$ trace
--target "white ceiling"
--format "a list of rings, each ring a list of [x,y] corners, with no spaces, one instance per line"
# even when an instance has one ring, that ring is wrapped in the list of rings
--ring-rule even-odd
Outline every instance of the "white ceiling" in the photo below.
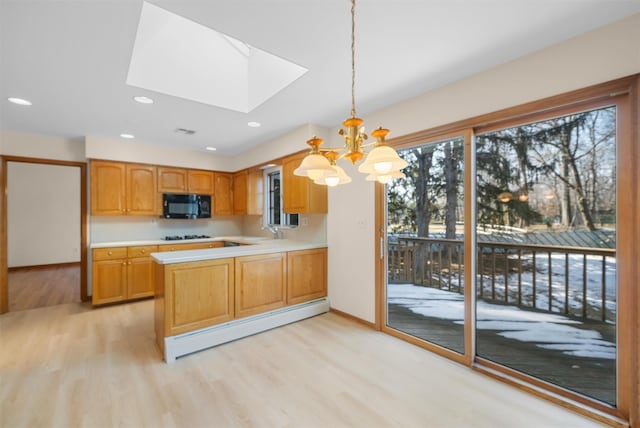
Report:
[[[116,138],[122,133],[133,133],[139,141],[203,151],[205,146],[217,146],[219,155],[234,155],[307,123],[334,128],[350,114],[350,1],[346,0],[149,0],[153,4],[309,69],[307,73],[249,113],[241,113],[126,85],[126,80],[143,0],[0,0],[0,129],[80,139],[87,135]],[[640,12],[640,0],[359,0],[356,9],[356,102],[360,116],[609,23]],[[34,103],[28,108],[6,102],[8,97],[26,98]],[[156,100],[151,106],[133,102],[135,95],[145,95]],[[176,134],[175,128],[196,130],[194,135]],[[249,120],[263,123],[259,129],[246,126]]]

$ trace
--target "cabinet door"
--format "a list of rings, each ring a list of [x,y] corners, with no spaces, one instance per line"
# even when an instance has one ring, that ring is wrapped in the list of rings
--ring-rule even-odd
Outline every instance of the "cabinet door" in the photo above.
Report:
[[[317,185],[307,178],[294,175],[293,172],[299,165],[306,154],[300,154],[283,159],[282,172],[283,211],[286,213],[328,213],[328,201],[327,186]]]
[[[157,173],[158,193],[187,193],[187,170],[185,169],[164,167],[157,167]]]
[[[294,175],[293,171],[297,168],[305,155],[298,155],[285,158],[282,165],[282,185],[283,211],[286,213],[306,213],[308,210],[308,189],[310,180],[308,178]]]
[[[125,167],[124,163],[103,161],[91,161],[91,171],[90,175],[91,185],[91,215],[121,215],[125,214]]]
[[[128,215],[155,215],[157,210],[156,203],[157,192],[156,185],[156,171],[155,166],[134,164],[126,164],[126,192],[127,206],[126,210]]]
[[[233,214],[232,185],[232,175],[225,173],[214,173],[214,178],[215,182],[214,187],[214,199],[213,203],[214,209],[214,214],[221,215],[229,215]]]
[[[247,183],[247,215],[263,215],[264,198],[263,200],[264,190],[263,171],[259,170],[260,171],[253,171],[248,174]]]
[[[114,259],[112,260],[104,260],[94,261],[92,265],[93,286],[92,297],[92,304],[97,305],[125,300],[127,296],[126,289],[126,268],[127,266],[126,259]]]
[[[127,298],[132,299],[151,296],[154,296],[154,274],[155,270],[152,257],[141,257],[139,258],[132,258],[128,260],[127,267]]]
[[[247,214],[247,183],[248,171],[242,171],[233,175],[233,213],[237,215],[243,215]]]
[[[233,305],[234,263],[232,258],[207,261],[165,265],[164,288],[166,315],[166,335],[170,336],[206,327],[233,319]]]
[[[285,306],[286,298],[286,253],[273,253],[262,255],[239,257],[235,258],[235,310],[236,318],[252,315]]]
[[[327,253],[326,249],[313,249],[311,250],[296,251],[287,253],[287,304],[291,305],[323,297],[327,295]]]
[[[212,195],[214,192],[213,171],[193,170],[188,170],[188,191],[191,193]]]

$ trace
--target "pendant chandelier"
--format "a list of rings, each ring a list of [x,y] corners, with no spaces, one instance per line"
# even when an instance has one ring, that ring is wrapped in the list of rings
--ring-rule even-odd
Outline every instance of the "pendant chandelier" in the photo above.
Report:
[[[399,157],[395,150],[386,143],[386,137],[390,130],[379,127],[372,132],[371,136],[375,139],[375,143],[363,144],[368,138],[363,125],[364,121],[356,116],[355,101],[355,0],[351,0],[351,116],[342,122],[344,127],[338,133],[343,136],[345,143],[344,147],[338,148],[321,148],[323,140],[315,136],[306,142],[312,148],[308,154],[294,171],[294,175],[307,177],[317,184],[332,186],[349,183],[351,179],[341,167],[336,164],[337,160],[344,158],[355,164],[365,157],[364,147],[372,145],[373,149],[369,152],[364,161],[358,168],[359,172],[367,174],[366,180],[379,182],[385,184],[396,178],[402,178],[406,176],[400,171],[407,166],[407,162]]]

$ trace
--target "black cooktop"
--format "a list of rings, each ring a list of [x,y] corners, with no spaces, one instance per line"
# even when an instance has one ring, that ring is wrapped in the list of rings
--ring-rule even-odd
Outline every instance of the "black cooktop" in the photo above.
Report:
[[[174,235],[172,236],[166,236],[165,235],[164,240],[170,241],[179,240],[200,239],[210,238],[210,236],[204,235],[184,235],[182,236],[178,235]]]

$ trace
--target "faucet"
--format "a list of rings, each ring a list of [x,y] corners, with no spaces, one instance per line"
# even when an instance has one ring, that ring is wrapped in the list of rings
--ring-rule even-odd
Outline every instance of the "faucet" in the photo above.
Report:
[[[280,239],[281,233],[277,225],[266,225],[262,227],[262,230],[269,230],[273,235],[273,239]]]

